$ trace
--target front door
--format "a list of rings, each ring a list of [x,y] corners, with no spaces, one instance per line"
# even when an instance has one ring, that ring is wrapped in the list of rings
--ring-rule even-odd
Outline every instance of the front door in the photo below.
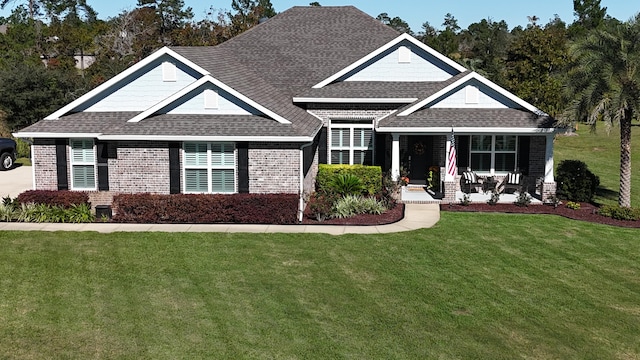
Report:
[[[433,165],[433,137],[429,136],[409,136],[408,140],[408,152],[410,156],[409,177],[411,183],[422,184],[426,184],[426,176],[429,166]]]

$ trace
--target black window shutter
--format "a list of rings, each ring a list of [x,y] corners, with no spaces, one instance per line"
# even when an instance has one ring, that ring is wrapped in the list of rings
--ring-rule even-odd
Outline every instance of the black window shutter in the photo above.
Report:
[[[519,171],[523,173],[524,175],[528,175],[529,169],[530,140],[530,136],[520,136],[518,139],[519,143],[518,154],[518,160],[517,160]]]
[[[380,133],[376,133],[375,138],[374,148],[375,154],[375,158],[374,165],[381,166],[383,172],[388,171],[386,157],[386,138],[387,134]]]
[[[170,189],[170,194],[180,194],[180,142],[169,142],[169,153]]]
[[[460,174],[465,171],[470,166],[469,157],[470,136],[456,136],[456,145],[457,163],[459,175]]]
[[[108,143],[98,141],[96,145],[97,147],[97,161],[98,183],[98,190],[103,191],[108,191],[109,189],[108,161]]]
[[[238,193],[249,193],[249,165],[248,146],[248,142],[241,142],[236,144],[238,157]]]
[[[56,149],[56,164],[57,176],[58,190],[68,190],[69,188],[67,172],[67,139],[55,139]]]
[[[322,127],[320,131],[319,146],[318,145],[319,157],[319,163],[323,164],[327,164],[327,129],[326,127]]]

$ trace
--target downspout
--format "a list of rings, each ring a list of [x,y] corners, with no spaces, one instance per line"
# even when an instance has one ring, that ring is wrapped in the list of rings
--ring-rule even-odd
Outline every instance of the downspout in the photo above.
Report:
[[[314,141],[304,144],[300,148],[299,174],[299,204],[298,219],[301,223],[303,219],[304,205],[304,149],[309,146],[313,145]]]

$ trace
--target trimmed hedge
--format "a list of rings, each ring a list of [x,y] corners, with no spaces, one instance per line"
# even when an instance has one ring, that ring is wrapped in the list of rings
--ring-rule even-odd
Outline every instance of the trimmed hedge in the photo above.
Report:
[[[622,207],[618,205],[606,205],[599,209],[599,214],[604,216],[619,220],[623,220],[636,221],[640,220],[640,208]]]
[[[159,195],[143,193],[144,194],[121,194],[114,197],[112,205],[115,211],[114,222],[129,223],[234,223],[257,224],[293,224],[298,222],[297,218],[299,199],[298,194],[185,194]]]
[[[318,173],[316,177],[316,191],[326,193],[332,191],[331,184],[334,178],[338,175],[350,174],[359,178],[362,182],[365,193],[369,195],[380,194],[382,187],[382,171],[380,166],[348,165],[339,165],[319,164]]]
[[[84,205],[82,204],[90,205],[88,194],[84,192],[63,190],[28,190],[18,195],[17,200],[19,204],[41,204],[60,207],[66,209],[70,208],[74,205]]]

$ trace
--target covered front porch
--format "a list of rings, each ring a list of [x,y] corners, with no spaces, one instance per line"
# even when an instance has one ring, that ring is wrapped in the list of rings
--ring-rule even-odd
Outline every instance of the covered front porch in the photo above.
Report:
[[[508,173],[516,172],[523,175],[525,183],[523,187],[536,201],[543,202],[555,193],[556,186],[553,171],[553,144],[554,132],[543,129],[458,128],[416,130],[412,132],[392,132],[387,135],[386,147],[391,149],[389,156],[391,161],[389,169],[394,178],[407,184],[402,193],[402,201],[422,203],[436,202],[451,203],[459,202],[466,192],[472,202],[487,202],[491,196],[492,189],[469,189],[465,187],[462,176],[465,171],[475,171],[480,177],[495,179],[499,185]],[[513,202],[517,198],[517,193],[502,193],[499,202]]]

